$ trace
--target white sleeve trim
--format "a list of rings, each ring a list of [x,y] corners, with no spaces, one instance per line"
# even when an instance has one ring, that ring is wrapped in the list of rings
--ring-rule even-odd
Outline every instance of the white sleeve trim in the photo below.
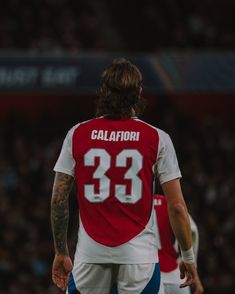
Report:
[[[177,158],[173,144],[169,135],[163,131],[159,129],[157,129],[159,137],[158,155],[157,158],[156,169],[160,184],[162,184],[168,181],[182,177],[178,164],[178,162]]]
[[[175,179],[182,178],[181,172],[176,173],[172,174],[171,174],[165,177],[164,176],[164,180],[163,178],[161,182],[160,180],[160,184],[163,184],[167,182]]]
[[[74,177],[75,161],[74,157],[73,159],[72,144],[72,140],[74,132],[74,131],[78,126],[80,124],[78,124],[74,126],[74,127],[70,129],[65,138],[63,144],[59,157],[55,165],[54,170],[54,171],[58,172],[62,172],[72,176]]]
[[[59,172],[64,173],[73,177],[74,177],[74,173],[69,170],[66,169],[61,167],[54,167],[54,169],[52,169],[56,172]]]

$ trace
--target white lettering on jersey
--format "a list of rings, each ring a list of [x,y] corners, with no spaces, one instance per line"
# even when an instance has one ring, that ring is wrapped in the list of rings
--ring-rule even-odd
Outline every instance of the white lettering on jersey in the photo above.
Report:
[[[116,139],[115,132],[112,131],[109,138],[109,141],[115,141]]]
[[[99,131],[95,130],[92,130],[91,137],[91,139],[95,140],[97,137],[97,132]]]
[[[161,206],[162,204],[162,200],[160,199],[154,199],[154,206]]]
[[[91,135],[91,139],[93,140],[112,141],[139,141],[140,136],[140,132],[130,131],[116,131],[98,130],[92,130]]]
[[[142,196],[142,181],[138,175],[139,171],[143,168],[143,157],[139,151],[134,149],[124,149],[117,155],[116,160],[115,167],[127,167],[127,159],[129,158],[133,159],[131,165],[125,173],[124,178],[131,180],[131,193],[127,195],[126,189],[126,185],[121,185],[119,184],[115,185],[115,196],[120,202],[125,203],[134,204],[140,200]],[[111,166],[111,157],[109,153],[104,149],[96,148],[91,148],[84,156],[84,166],[95,166],[95,158],[98,157],[99,159],[99,164],[94,173],[93,178],[99,180],[99,192],[95,194],[95,189],[94,184],[85,184],[85,196],[90,203],[95,203],[102,202],[109,197],[110,193],[110,189],[111,181],[106,173]]]

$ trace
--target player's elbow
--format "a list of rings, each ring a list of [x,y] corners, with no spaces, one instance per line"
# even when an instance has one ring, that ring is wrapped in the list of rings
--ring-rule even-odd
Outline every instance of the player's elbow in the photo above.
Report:
[[[171,204],[169,207],[169,209],[171,213],[172,214],[177,217],[178,216],[182,216],[186,214],[187,213],[187,209],[185,205],[182,203],[173,203],[175,204]]]

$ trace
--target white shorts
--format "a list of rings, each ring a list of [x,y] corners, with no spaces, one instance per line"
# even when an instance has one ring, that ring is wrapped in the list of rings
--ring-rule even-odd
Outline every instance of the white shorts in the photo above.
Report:
[[[165,284],[161,283],[160,286],[160,288],[158,294],[188,294],[192,293],[190,291],[190,287],[180,288],[179,289],[179,284]]]
[[[159,294],[190,294],[190,287],[180,288],[179,286],[185,281],[182,279],[180,279],[180,271],[178,267],[176,269],[170,272],[166,273],[161,272],[161,281],[160,285]]]
[[[151,294],[155,294],[158,292],[160,281],[159,265],[154,263],[150,264],[134,264],[130,265],[122,264],[98,264],[76,263],[71,274],[66,294],[109,294],[113,285],[117,284],[118,294],[138,294],[142,293]]]

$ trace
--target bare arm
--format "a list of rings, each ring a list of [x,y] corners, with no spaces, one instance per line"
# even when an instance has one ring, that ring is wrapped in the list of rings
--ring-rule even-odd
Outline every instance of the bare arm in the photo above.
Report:
[[[63,173],[57,172],[55,176],[51,201],[51,222],[54,242],[55,250],[55,257],[53,262],[52,271],[52,280],[61,290],[65,291],[69,280],[69,277],[73,267],[72,262],[70,258],[67,243],[67,232],[69,217],[69,194],[72,188],[73,181],[73,177]]]
[[[69,217],[69,193],[71,192],[73,181],[73,177],[63,173],[57,172],[55,176],[51,201],[51,222],[54,242],[55,250],[56,254],[61,255],[69,255],[68,251],[67,242],[67,232]]]
[[[190,223],[189,219],[188,212],[182,193],[179,179],[176,179],[162,184],[162,188],[167,199],[168,205],[168,212],[172,228],[182,250],[187,250],[191,248],[192,244],[192,239]]]
[[[192,248],[192,238],[191,227],[187,208],[182,193],[179,179],[176,179],[162,184],[162,188],[167,199],[168,205],[168,212],[172,228],[177,239],[179,243],[181,250],[186,251]],[[180,265],[181,277],[182,279],[186,277],[186,281],[179,287],[194,286],[194,294],[199,294],[203,293],[203,287],[199,278],[194,262],[187,263],[183,262]]]

